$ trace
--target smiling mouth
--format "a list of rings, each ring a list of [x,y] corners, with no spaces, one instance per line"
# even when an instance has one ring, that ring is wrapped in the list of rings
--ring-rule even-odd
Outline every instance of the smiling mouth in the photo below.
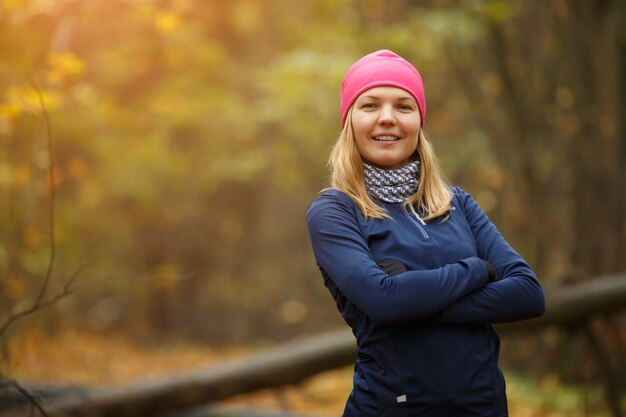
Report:
[[[381,135],[379,136],[374,136],[372,139],[376,141],[396,141],[400,139],[400,138],[394,136],[386,135]]]

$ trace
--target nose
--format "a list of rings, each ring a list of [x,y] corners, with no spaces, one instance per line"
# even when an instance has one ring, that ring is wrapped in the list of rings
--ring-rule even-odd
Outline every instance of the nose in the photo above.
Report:
[[[395,125],[396,121],[393,106],[389,105],[382,105],[379,117],[378,122],[381,125]]]

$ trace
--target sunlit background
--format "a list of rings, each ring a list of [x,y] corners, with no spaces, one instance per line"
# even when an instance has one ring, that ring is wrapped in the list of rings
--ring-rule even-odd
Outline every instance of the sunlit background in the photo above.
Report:
[[[327,154],[339,131],[339,85],[349,65],[361,56],[378,49],[391,49],[414,63],[424,77],[428,107],[425,126],[448,178],[472,193],[513,246],[528,260],[547,289],[626,269],[624,97],[626,52],[625,7],[622,1],[556,0],[383,1],[363,0],[0,0],[0,305],[7,313],[33,301],[40,290],[51,258],[50,229],[55,230],[54,265],[49,293],[56,293],[78,269],[77,291],[16,324],[4,336],[3,374],[22,379],[70,383],[110,383],[148,375],[156,366],[171,371],[309,334],[344,326],[312,258],[304,221],[307,205],[327,182]],[[512,374],[508,396],[519,416],[612,416],[603,392],[604,374],[580,327],[554,328],[505,337],[502,356],[505,373]],[[624,388],[624,316],[614,315],[600,329],[613,329],[606,338]],[[329,415],[338,415],[351,382],[349,370],[332,375],[341,395],[318,395]],[[47,144],[52,143],[53,166]]]

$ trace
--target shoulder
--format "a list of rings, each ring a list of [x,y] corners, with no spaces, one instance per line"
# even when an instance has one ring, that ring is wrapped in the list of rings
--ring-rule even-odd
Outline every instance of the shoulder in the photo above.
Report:
[[[308,207],[306,215],[307,219],[309,219],[320,212],[325,211],[337,211],[335,210],[350,212],[354,212],[356,206],[353,200],[346,194],[336,189],[328,188],[320,192]]]
[[[471,194],[462,188],[458,186],[451,186],[450,190],[452,194],[452,203],[453,207],[456,207],[461,210],[465,213],[466,218],[472,218],[478,215],[483,215],[484,212],[475,199]]]
[[[318,229],[333,229],[341,225],[351,224],[355,225],[360,223],[360,213],[354,201],[346,194],[336,189],[325,189],[315,198],[308,208],[306,214],[306,220],[309,228]]]
[[[326,188],[318,193],[318,194],[311,204],[312,205],[322,202],[328,201],[332,201],[344,203],[349,203],[353,201],[348,195],[341,191],[337,189],[333,188]]]
[[[452,201],[453,205],[458,206],[461,208],[464,208],[467,200],[472,198],[470,194],[459,186],[455,185],[448,187],[452,197]]]
[[[464,214],[468,222],[473,223],[488,220],[488,217],[473,196],[468,192],[458,186],[452,186],[451,190],[453,194],[453,206],[457,206]]]

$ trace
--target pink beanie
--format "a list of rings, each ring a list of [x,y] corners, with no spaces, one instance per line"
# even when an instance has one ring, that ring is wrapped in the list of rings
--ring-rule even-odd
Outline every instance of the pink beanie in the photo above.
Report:
[[[397,87],[405,90],[411,94],[418,103],[422,128],[424,124],[426,105],[423,82],[419,73],[413,65],[400,56],[389,50],[379,50],[363,57],[354,63],[349,69],[341,85],[341,119],[343,127],[349,109],[356,99],[365,91],[374,87],[385,86]]]

